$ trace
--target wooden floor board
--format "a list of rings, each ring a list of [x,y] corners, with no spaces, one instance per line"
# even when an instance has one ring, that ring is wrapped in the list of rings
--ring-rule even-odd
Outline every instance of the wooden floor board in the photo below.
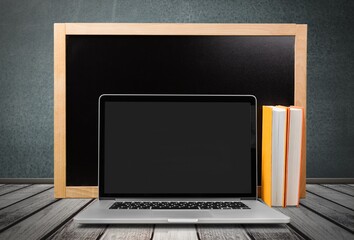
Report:
[[[300,204],[316,212],[324,217],[329,219],[335,223],[353,232],[354,232],[354,211],[332,202],[311,193],[308,193],[305,199],[301,199]]]
[[[196,230],[196,226],[194,225],[156,225],[154,231],[153,240],[173,240],[177,239],[190,240],[198,240],[197,232]]]
[[[59,239],[68,240],[72,239],[79,240],[94,240],[98,239],[100,235],[102,235],[105,230],[106,226],[106,225],[99,224],[93,225],[95,224],[85,225],[84,225],[76,223],[72,220],[71,219],[68,223],[63,226],[56,232],[50,237],[47,239]]]
[[[0,211],[0,232],[6,228],[10,226],[31,215],[42,208],[58,200],[54,199],[54,189],[52,188],[39,194],[33,196],[1,210]]]
[[[307,240],[308,238],[307,236],[300,232],[299,233],[297,229],[296,228],[296,232],[294,228],[288,224],[286,224],[287,228],[289,228],[289,229],[292,233],[295,239],[300,240]],[[305,236],[302,236],[303,235]]]
[[[4,195],[0,197],[0,209],[4,208],[15,203],[23,200],[34,195],[54,187],[52,185],[46,184],[35,184],[37,185],[32,185],[18,190]]]
[[[0,197],[4,195],[15,191],[29,186],[28,184],[9,184],[2,186],[0,189]]]
[[[0,239],[8,239],[6,240],[15,239],[19,240],[24,239],[24,240],[31,239],[40,239],[46,237],[54,231],[69,219],[74,214],[91,201],[87,199],[64,199],[56,202],[52,204],[24,220],[1,233],[0,234]]]
[[[251,237],[251,239],[260,240],[267,240],[265,239],[274,240],[280,240],[284,239],[295,240],[303,239],[298,235],[294,232],[289,229],[285,224],[257,224],[253,225],[249,224],[244,226],[247,232]]]
[[[154,227],[153,225],[109,225],[108,227],[100,239],[101,240],[150,240],[153,235]]]
[[[317,240],[330,239],[337,239],[335,240],[344,239],[353,239],[353,234],[337,225],[306,208],[300,206],[299,208],[295,207],[281,208],[277,208],[277,210],[282,212],[291,218],[290,226],[291,225],[300,232],[307,236],[311,239]]]
[[[250,240],[250,238],[247,233],[245,229],[240,225],[231,225],[227,224],[229,225],[197,225],[197,229],[198,235],[199,236],[201,240],[212,240],[216,239],[239,240]]]
[[[332,189],[349,195],[353,197],[354,197],[354,187],[348,185],[342,184],[335,184],[337,185],[331,184],[323,184],[323,186],[327,187]]]
[[[332,201],[345,207],[350,208],[348,209],[354,210],[354,197],[352,197],[329,188],[320,185],[308,184],[306,188],[307,191]]]
[[[308,193],[305,199],[301,199],[300,204],[312,210],[326,218],[327,218],[341,226],[353,232],[354,230],[354,211],[348,209],[330,201],[318,196],[311,193]]]
[[[198,233],[201,240],[225,239],[236,240],[247,240],[245,239],[264,240],[268,239],[270,240],[275,239],[273,240],[290,239],[299,240],[304,239],[290,229],[284,224],[262,224],[248,224],[246,225],[198,225],[197,228]]]

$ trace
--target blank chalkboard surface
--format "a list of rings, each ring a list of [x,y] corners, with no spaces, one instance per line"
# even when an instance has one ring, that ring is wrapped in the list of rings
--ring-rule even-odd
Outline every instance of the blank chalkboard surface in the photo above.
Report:
[[[261,118],[261,106],[271,104],[294,105],[294,57],[295,36],[176,36],[112,35],[66,35],[66,186],[97,186],[98,160],[98,136],[97,132],[98,124],[98,97],[104,93],[175,93],[242,94],[254,94],[258,100],[258,164],[260,168]]]

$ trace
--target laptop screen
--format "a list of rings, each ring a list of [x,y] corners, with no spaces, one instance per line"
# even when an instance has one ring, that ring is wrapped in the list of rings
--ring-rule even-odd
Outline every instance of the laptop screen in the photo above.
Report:
[[[255,197],[256,183],[256,133],[255,98],[250,96],[210,95],[105,95],[100,97],[100,146],[99,151],[100,159],[99,190],[101,198],[120,197],[247,197]]]

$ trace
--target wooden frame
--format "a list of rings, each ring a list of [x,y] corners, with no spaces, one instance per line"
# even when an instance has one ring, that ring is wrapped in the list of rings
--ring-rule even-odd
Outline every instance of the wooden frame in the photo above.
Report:
[[[139,24],[131,23],[58,23],[54,25],[54,176],[55,198],[94,198],[98,197],[98,186],[85,186],[81,187],[73,186],[66,186],[66,53],[66,35],[213,35],[246,36],[295,36],[295,62],[294,67],[295,71],[294,84],[295,97],[294,101],[295,105],[304,107],[306,115],[306,76],[307,54],[307,24],[209,24],[149,23],[143,23]],[[306,179],[306,139],[303,143],[303,148],[302,157],[303,161],[300,188],[301,197],[305,197]],[[306,137],[306,125],[305,127],[305,139]]]

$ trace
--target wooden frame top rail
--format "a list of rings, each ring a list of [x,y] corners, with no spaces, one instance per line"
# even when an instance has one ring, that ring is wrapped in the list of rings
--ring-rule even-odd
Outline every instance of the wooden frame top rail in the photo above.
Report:
[[[71,35],[134,35],[210,35],[228,35],[232,36],[236,35],[241,36],[249,36],[253,35],[262,36],[270,35],[274,36],[279,35],[296,35],[297,28],[297,24],[210,24],[172,23],[112,23],[108,24],[102,23],[70,23],[66,24],[66,34]]]

